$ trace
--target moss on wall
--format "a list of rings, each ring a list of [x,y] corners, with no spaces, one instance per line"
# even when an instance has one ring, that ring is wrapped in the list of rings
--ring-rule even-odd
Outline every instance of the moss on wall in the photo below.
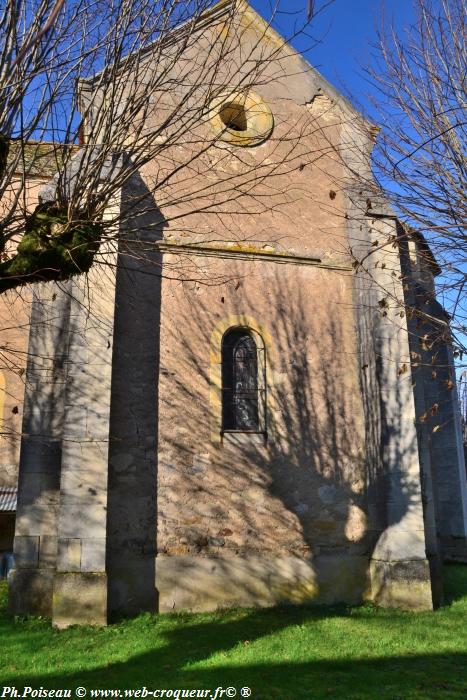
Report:
[[[91,222],[87,220],[68,221],[68,211],[52,203],[42,203],[27,218],[23,237],[14,256],[0,264],[0,293],[14,287],[33,282],[52,280],[62,280],[89,270],[99,246],[102,234],[102,225],[98,222]]]

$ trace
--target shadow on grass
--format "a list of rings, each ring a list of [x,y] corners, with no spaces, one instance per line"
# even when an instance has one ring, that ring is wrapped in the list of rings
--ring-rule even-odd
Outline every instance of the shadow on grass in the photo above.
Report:
[[[443,571],[444,597],[444,605],[449,605],[456,601],[467,597],[467,565],[450,563],[445,565]],[[467,628],[466,630],[466,637],[467,635]]]
[[[235,687],[240,698],[240,689],[246,686],[252,689],[252,699],[257,700],[269,698],[285,700],[305,699],[400,700],[464,700],[467,696],[467,682],[464,677],[467,666],[467,654],[446,654],[383,658],[371,660],[318,660],[302,663],[250,663],[233,667],[220,665],[207,669],[166,670],[157,668],[158,655],[146,654],[118,667],[105,667],[89,672],[28,677],[25,681],[15,681],[14,685],[19,689],[24,686],[74,689],[79,686],[85,687],[88,691],[94,688],[115,688],[119,689],[145,687],[152,691],[159,688],[210,688],[213,692],[218,687]]]
[[[452,603],[434,613],[409,614],[398,611],[383,611],[370,607],[278,607],[270,609],[232,610],[216,614],[198,615],[184,614],[155,616],[148,614],[105,628],[73,628],[63,632],[54,631],[46,621],[34,619],[20,623],[5,615],[0,616],[0,679],[3,686],[49,688],[124,689],[139,688],[158,689],[235,687],[239,694],[243,686],[251,687],[253,700],[277,699],[388,700],[466,700],[467,693],[467,566],[446,566],[446,599]]]

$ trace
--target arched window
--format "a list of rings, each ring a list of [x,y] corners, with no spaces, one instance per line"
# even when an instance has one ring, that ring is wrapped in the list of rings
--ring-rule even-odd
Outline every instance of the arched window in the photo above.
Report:
[[[264,419],[264,379],[260,370],[264,367],[264,360],[259,357],[259,351],[264,352],[263,348],[258,349],[253,333],[248,328],[238,327],[232,329],[225,334],[222,343],[222,431],[265,432]]]

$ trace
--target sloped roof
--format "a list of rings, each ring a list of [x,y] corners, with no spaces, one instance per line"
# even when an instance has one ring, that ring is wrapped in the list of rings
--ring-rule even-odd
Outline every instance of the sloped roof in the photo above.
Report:
[[[341,105],[360,117],[365,122],[367,122],[359,110],[316,69],[303,55],[298,49],[294,49],[282,35],[277,31],[245,0],[221,0],[212,9],[213,14],[216,8],[226,5],[230,7],[235,6],[240,11],[247,12],[250,19],[256,23],[262,30],[267,37],[278,42],[292,54],[300,58],[304,65],[304,71],[311,71],[323,92],[333,99],[336,103]]]
[[[403,233],[403,235],[407,235],[417,241],[418,246],[423,252],[424,259],[430,267],[433,275],[436,276],[441,274],[441,269],[436,260],[427,241],[422,232],[398,220],[396,221],[399,227],[399,231]]]
[[[149,56],[156,47],[168,47],[181,40],[187,32],[193,31],[193,27],[198,31],[203,29],[235,12],[247,14],[249,20],[261,30],[267,38],[301,60],[303,64],[304,72],[312,73],[320,89],[330,96],[332,100],[356,115],[366,123],[371,125],[356,107],[330,83],[320,73],[298,50],[293,48],[281,34],[277,31],[245,0],[220,0],[195,19],[188,20],[168,31],[149,45],[131,55]],[[102,73],[100,71],[88,79],[82,79],[79,84],[83,86],[87,84],[90,85]],[[121,66],[123,67],[128,57],[122,59]]]
[[[0,487],[0,512],[12,512],[16,511],[17,505],[17,489],[14,487]]]
[[[9,145],[8,163],[13,164],[15,172],[20,173],[25,173],[29,176],[48,177],[52,177],[69,158],[70,149],[77,150],[78,146],[71,146],[59,143],[31,141],[24,142],[12,140]]]

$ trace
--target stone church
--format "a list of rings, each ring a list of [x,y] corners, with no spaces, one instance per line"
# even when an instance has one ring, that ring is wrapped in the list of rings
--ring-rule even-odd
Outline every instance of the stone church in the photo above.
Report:
[[[207,214],[182,220],[184,228],[167,223],[160,201],[133,214],[133,227],[147,243],[147,255],[133,255],[128,247],[108,251],[105,262],[97,260],[86,277],[78,276],[65,283],[42,283],[27,291],[30,307],[2,307],[2,326],[11,327],[6,313],[29,315],[18,326],[15,341],[26,359],[23,371],[4,368],[1,407],[5,429],[0,452],[0,486],[13,487],[19,474],[10,606],[16,614],[46,614],[59,628],[78,623],[104,624],[118,616],[147,611],[207,610],[230,606],[373,601],[379,605],[426,611],[442,601],[441,563],[467,557],[467,491],[448,319],[435,297],[434,279],[440,270],[421,234],[403,228],[386,202],[370,193],[370,155],[376,134],[352,106],[244,2],[237,3],[241,44],[277,47],[268,78],[239,91],[237,84],[216,96],[203,129],[218,136],[225,172],[238,176],[239,163],[268,164],[289,137],[290,123],[311,118],[315,128],[303,131],[294,163],[270,175],[267,185],[284,195],[279,206],[262,207],[230,225],[214,224]],[[221,0],[204,20],[216,32],[233,0]],[[50,172],[37,175],[37,189],[50,181]],[[144,190],[145,172],[131,187]]]

